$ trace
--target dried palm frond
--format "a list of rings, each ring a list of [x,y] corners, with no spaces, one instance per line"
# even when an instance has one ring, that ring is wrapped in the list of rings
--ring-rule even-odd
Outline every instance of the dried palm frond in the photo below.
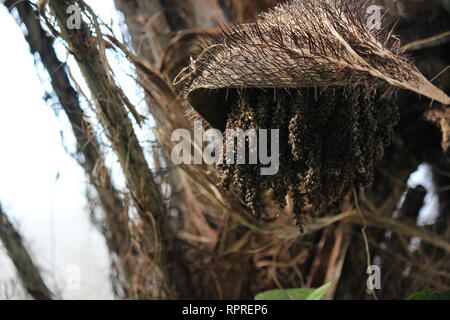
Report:
[[[366,85],[379,81],[386,82],[393,86],[413,91],[445,104],[450,104],[450,98],[444,93],[429,82],[400,52],[400,44],[389,30],[387,24],[370,30],[367,24],[368,18],[366,11],[370,4],[367,0],[338,1],[316,0],[295,0],[262,14],[256,22],[232,27],[217,39],[217,43],[207,48],[203,52],[179,77],[182,81],[187,79],[186,93],[193,108],[206,118],[223,106],[224,101],[210,97],[211,93],[203,89],[238,88],[284,88]]]

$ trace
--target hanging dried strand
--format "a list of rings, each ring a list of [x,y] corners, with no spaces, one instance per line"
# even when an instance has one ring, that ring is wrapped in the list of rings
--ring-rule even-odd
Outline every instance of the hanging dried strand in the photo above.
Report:
[[[301,225],[303,220],[302,213],[317,215],[324,212],[337,214],[341,209],[344,197],[355,186],[365,186],[372,183],[374,166],[382,157],[384,148],[389,142],[398,119],[397,108],[390,101],[375,94],[369,97],[364,96],[365,87],[356,87],[351,90],[339,87],[330,87],[318,91],[309,88],[284,90],[272,90],[250,89],[241,90],[237,102],[231,109],[226,128],[226,135],[237,127],[243,130],[271,128],[280,130],[279,150],[280,154],[280,168],[277,174],[266,176],[260,174],[260,165],[251,165],[225,164],[219,166],[223,186],[227,188],[234,187],[238,190],[254,215],[260,217],[264,209],[263,194],[270,190],[274,202],[280,209],[286,207],[286,195],[292,196],[297,223]],[[230,146],[225,141],[224,152]],[[246,146],[248,151],[249,139]]]

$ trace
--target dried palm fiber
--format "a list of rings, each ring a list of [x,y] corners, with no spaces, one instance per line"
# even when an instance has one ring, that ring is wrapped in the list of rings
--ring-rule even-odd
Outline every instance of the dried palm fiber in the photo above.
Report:
[[[295,0],[279,6],[263,14],[253,23],[235,26],[228,29],[175,79],[176,83],[185,81],[184,95],[188,104],[190,114],[194,117],[202,116],[211,126],[221,129],[280,129],[280,171],[275,176],[260,176],[258,165],[220,165],[224,187],[235,186],[256,216],[263,211],[263,193],[271,189],[273,201],[281,207],[286,205],[285,196],[290,193],[294,201],[294,211],[301,223],[301,213],[307,208],[313,213],[340,209],[344,197],[352,187],[372,183],[374,165],[382,157],[384,148],[388,144],[397,120],[397,110],[394,101],[396,89],[403,88],[426,96],[444,104],[449,104],[450,98],[424,78],[422,74],[400,52],[399,43],[386,28],[369,30],[366,25],[367,19],[366,11],[371,1],[357,1]]]
[[[450,108],[440,108],[438,109],[433,109],[427,112],[425,116],[428,120],[433,122],[439,126],[442,132],[442,139],[441,146],[442,144],[442,149],[449,158],[450,156]]]

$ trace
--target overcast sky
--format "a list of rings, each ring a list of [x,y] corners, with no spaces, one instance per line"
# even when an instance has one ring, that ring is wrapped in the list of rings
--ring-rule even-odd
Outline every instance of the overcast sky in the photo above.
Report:
[[[38,78],[33,58],[25,41],[21,30],[2,4],[0,7],[0,35],[2,42],[0,53],[0,150],[0,199],[5,211],[17,225],[37,263],[42,267],[44,276],[52,290],[56,281],[63,298],[112,298],[111,290],[108,279],[109,261],[104,240],[90,223],[85,197],[86,181],[84,172],[64,148],[74,151],[74,140],[69,124],[63,113],[57,114],[43,99],[48,84],[43,84],[47,76],[44,71]],[[10,283],[15,277],[15,270],[0,243],[0,299],[5,298],[6,290],[10,293]],[[96,10],[102,15],[104,21],[108,21],[115,16],[112,0],[93,1],[93,8],[102,6]],[[21,297],[20,292],[16,292],[12,297]]]

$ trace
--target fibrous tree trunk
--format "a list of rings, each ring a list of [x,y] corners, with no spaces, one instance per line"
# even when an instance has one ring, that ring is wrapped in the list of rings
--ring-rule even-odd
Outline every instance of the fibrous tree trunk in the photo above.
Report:
[[[170,225],[167,221],[168,217],[159,187],[156,183],[134,131],[132,122],[127,113],[127,106],[138,122],[141,120],[114,81],[105,56],[105,48],[101,38],[100,30],[96,23],[96,37],[93,36],[87,25],[83,22],[80,30],[70,30],[67,25],[67,10],[70,5],[77,5],[76,1],[50,1],[49,6],[56,19],[61,32],[60,36],[66,41],[82,72],[94,99],[99,117],[116,152],[137,210],[142,221],[143,233],[140,244],[148,256],[149,264],[146,273],[138,276],[143,292],[152,292],[148,297],[152,296],[162,298],[177,297],[179,293],[176,287],[172,285],[174,277],[171,272],[177,267],[176,260],[171,260],[170,252],[165,248],[170,248],[173,236],[170,230]],[[184,275],[175,273],[179,278]]]

